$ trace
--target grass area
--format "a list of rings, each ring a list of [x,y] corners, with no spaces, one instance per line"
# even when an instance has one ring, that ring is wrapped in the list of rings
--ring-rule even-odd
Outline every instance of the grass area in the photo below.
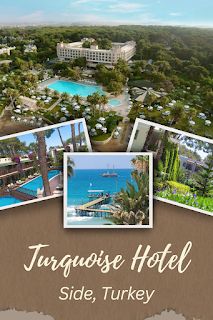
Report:
[[[211,212],[209,213],[213,212],[213,197],[204,197],[198,196],[194,194],[181,194],[173,193],[168,190],[163,190],[165,191],[161,191],[155,192],[155,196],[174,201],[180,203],[190,206],[194,208],[197,208],[203,210]]]
[[[97,141],[104,141],[108,139],[111,135],[111,133],[108,133],[100,135],[93,137],[92,136],[92,140]]]

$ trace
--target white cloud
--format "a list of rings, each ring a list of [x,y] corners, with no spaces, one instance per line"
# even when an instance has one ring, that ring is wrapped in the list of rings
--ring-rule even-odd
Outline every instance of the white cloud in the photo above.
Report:
[[[92,4],[100,4],[104,2],[109,3],[109,2],[112,3],[117,2],[117,0],[73,0],[75,1],[71,1],[70,4],[71,8],[74,5]]]
[[[92,1],[90,0],[75,0],[77,1],[73,1],[69,4],[71,5],[76,4],[78,5],[79,4],[89,3]]]
[[[183,15],[179,12],[172,12],[168,14],[171,16],[179,16]]]
[[[127,2],[122,2],[124,3],[119,3],[110,5],[109,8],[110,9],[117,12],[125,12],[125,13],[137,11],[142,8],[146,6],[145,5],[137,3]]]
[[[29,14],[18,17],[18,22],[27,23],[39,23],[45,21],[45,16],[43,11],[34,11],[36,12],[29,13]]]
[[[153,16],[148,13],[145,13],[138,15],[138,17],[136,21],[135,18],[130,19],[124,18],[119,19],[119,15],[117,19],[114,18],[109,16],[107,17],[102,14],[81,14],[75,15],[77,14],[65,12],[63,15],[64,19],[70,23],[84,24],[87,25],[113,25],[130,24],[134,25],[135,24],[153,24],[157,23]],[[66,23],[65,20],[64,23]]]

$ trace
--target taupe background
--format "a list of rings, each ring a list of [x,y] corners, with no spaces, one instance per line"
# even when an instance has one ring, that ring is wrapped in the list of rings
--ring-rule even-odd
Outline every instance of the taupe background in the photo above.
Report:
[[[213,231],[213,221],[212,217],[156,201],[154,205],[154,229],[148,230],[143,229],[133,230],[100,230],[96,229],[68,230],[63,229],[62,212],[62,199],[60,198],[3,211],[0,214],[0,310],[12,309],[29,311],[38,311],[51,316],[56,320],[72,320],[76,319],[101,320],[109,319],[122,320],[130,319],[143,320],[147,317],[161,312],[165,309],[172,309],[185,315],[186,319],[195,319],[209,320],[213,319],[212,291],[213,287]],[[48,254],[60,257],[66,254],[81,255],[88,256],[91,252],[103,250],[111,255],[122,254],[128,262],[118,271],[113,271],[105,275],[95,268],[90,270],[78,269],[73,271],[68,279],[63,278],[62,273],[38,269],[35,269],[29,273],[24,270],[23,264],[30,261],[31,255],[27,247],[37,243],[51,244]],[[154,251],[161,250],[168,243],[172,243],[174,251],[179,252],[189,239],[194,243],[191,254],[192,262],[190,267],[182,276],[175,271],[168,271],[163,274],[159,274],[155,271],[146,269],[142,273],[130,272],[129,267],[132,257],[139,244],[151,244]],[[107,285],[116,288],[125,289],[131,285],[138,289],[155,289],[156,292],[148,305],[144,305],[140,302],[106,302],[101,299],[102,295],[101,287]],[[66,302],[58,300],[59,290],[62,286],[72,286],[78,288],[83,285],[94,290],[97,300],[94,304],[87,302]]]

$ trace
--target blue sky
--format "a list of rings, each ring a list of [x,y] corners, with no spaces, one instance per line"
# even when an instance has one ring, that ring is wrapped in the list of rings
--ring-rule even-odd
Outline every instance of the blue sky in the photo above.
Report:
[[[105,169],[110,168],[108,169],[113,169],[113,165],[115,170],[118,169],[132,168],[131,161],[131,159],[135,157],[132,155],[103,155],[91,155],[83,154],[82,156],[80,155],[73,155],[72,154],[71,159],[73,159],[75,163],[75,169]]]
[[[212,17],[213,7],[213,0],[122,0],[8,0],[0,0],[0,24],[18,24],[63,23],[108,24],[143,24],[166,25],[177,25],[200,26],[213,27],[213,21]]]
[[[48,138],[46,138],[46,142],[47,148],[50,148],[51,146],[55,147],[56,146],[62,146],[61,141],[59,137],[58,131],[55,128],[54,131],[50,137]],[[60,130],[63,140],[67,140],[67,139],[71,138],[71,126],[69,125],[64,126],[60,127]],[[18,137],[20,141],[26,142],[27,146],[28,145],[33,142],[35,143],[36,141],[36,139],[34,135],[32,134],[28,134],[26,135],[22,135]],[[78,132],[78,124],[75,124],[76,134],[77,136]],[[83,130],[83,128],[81,124],[81,133]]]

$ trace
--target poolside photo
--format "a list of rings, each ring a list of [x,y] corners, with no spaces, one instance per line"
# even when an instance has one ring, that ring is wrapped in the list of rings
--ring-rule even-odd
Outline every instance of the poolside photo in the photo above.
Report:
[[[64,228],[152,228],[153,224],[152,171],[152,153],[88,153],[84,154],[78,153],[64,153]]]
[[[8,136],[0,139],[0,210],[46,199],[54,197],[62,196],[63,192],[63,152],[84,152],[91,151],[91,147],[84,118],[79,120],[71,121],[60,124]]]
[[[134,151],[152,152],[154,159],[154,197],[159,200],[210,215],[213,213],[213,140],[188,133],[151,122],[139,119],[137,119],[129,142],[128,151]]]

